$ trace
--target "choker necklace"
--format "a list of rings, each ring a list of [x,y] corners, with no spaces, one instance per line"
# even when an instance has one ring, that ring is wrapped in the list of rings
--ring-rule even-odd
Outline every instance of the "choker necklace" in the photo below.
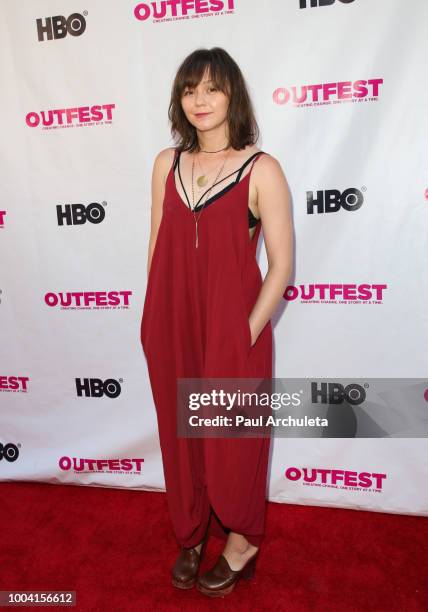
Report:
[[[211,153],[215,153],[220,152],[228,148],[230,146],[228,145],[223,148],[217,151],[208,151],[200,149],[200,152]]]

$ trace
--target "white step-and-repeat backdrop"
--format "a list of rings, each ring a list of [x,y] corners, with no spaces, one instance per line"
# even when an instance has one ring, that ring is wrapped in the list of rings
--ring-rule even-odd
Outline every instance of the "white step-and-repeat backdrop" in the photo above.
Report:
[[[239,63],[248,84],[262,136],[258,146],[279,159],[291,187],[296,245],[294,272],[274,320],[275,376],[334,379],[409,378],[426,377],[427,305],[426,259],[428,243],[427,110],[428,2],[393,0],[175,0],[147,2],[103,0],[65,1],[2,0],[0,26],[1,109],[0,294],[0,479],[155,490],[164,488],[156,415],[139,334],[146,284],[146,267],[150,220],[150,186],[152,165],[158,151],[172,144],[167,115],[172,80],[180,63],[195,48],[221,46]],[[427,439],[398,437],[294,438],[274,439],[270,468],[269,500],[424,515],[428,514]],[[263,274],[268,267],[262,238],[257,255]]]

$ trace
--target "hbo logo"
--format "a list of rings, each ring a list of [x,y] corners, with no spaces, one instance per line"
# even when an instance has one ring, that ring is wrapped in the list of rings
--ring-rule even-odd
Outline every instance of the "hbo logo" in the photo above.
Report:
[[[4,459],[9,462],[15,462],[19,456],[19,451],[17,446],[11,443],[4,444],[0,443],[0,460]]]
[[[101,397],[106,396],[110,398],[115,398],[119,396],[121,392],[121,386],[119,382],[113,379],[106,379],[105,381],[95,378],[87,378],[81,379],[75,378],[77,394],[80,397],[84,396],[89,397]]]
[[[310,7],[325,6],[334,4],[335,0],[310,0]],[[300,7],[298,8],[307,8],[308,3],[307,0],[300,0]],[[353,2],[355,0],[339,0],[341,3],[348,4]]]
[[[72,13],[67,19],[63,16],[57,16],[45,18],[45,25],[40,17],[36,20],[38,36],[38,41],[57,39],[66,37],[67,33],[73,36],[80,36],[86,30],[86,21],[83,15],[76,13]]]
[[[103,206],[98,203],[92,203],[87,206],[80,204],[68,204],[64,206],[58,205],[56,206],[58,225],[70,225],[75,225],[84,224],[88,221],[95,224],[101,223],[105,217],[105,210]]]
[[[342,208],[348,211],[353,211],[358,209],[362,206],[364,199],[362,192],[355,188],[349,188],[341,193],[340,191],[335,189],[322,191],[317,191],[315,196],[313,191],[306,191],[307,201],[307,214],[314,214],[314,208],[316,207],[318,213],[325,213],[336,212]]]
[[[351,383],[345,387],[339,383],[322,383],[318,386],[317,382],[312,382],[311,387],[312,403],[335,404],[341,404],[345,401],[352,405],[357,405],[363,403],[366,398],[366,393],[364,388],[360,385]]]

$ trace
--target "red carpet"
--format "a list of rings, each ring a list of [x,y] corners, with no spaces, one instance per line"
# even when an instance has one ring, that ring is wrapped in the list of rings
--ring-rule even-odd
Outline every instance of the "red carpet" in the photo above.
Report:
[[[165,494],[83,486],[72,486],[14,482],[1,484],[1,543],[0,590],[76,590],[77,603],[73,610],[112,612],[164,610],[267,610],[297,612],[360,612],[382,611],[419,612],[428,610],[428,521],[424,518],[360,511],[268,503],[266,537],[257,564],[255,578],[251,581],[240,581],[233,593],[222,599],[212,601],[194,589],[182,592],[171,585],[169,574],[178,552],[168,517]],[[211,565],[222,548],[222,541],[212,538],[208,546],[207,557],[202,566],[203,571]],[[42,606],[40,610],[65,609]]]

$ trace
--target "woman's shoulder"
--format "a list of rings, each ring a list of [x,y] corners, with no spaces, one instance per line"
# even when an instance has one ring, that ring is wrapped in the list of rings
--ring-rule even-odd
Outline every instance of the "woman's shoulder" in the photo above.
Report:
[[[257,164],[254,164],[261,170],[267,171],[272,170],[280,166],[280,163],[272,154],[265,150],[261,149],[256,149],[254,153],[255,154],[259,153],[257,160]]]
[[[259,150],[260,155],[256,158],[256,162],[253,169],[254,180],[253,180],[257,190],[261,190],[267,188],[274,183],[278,184],[284,180],[285,174],[279,160],[273,155],[267,151],[263,150]]]
[[[174,147],[168,147],[159,151],[155,157],[154,166],[155,172],[159,172],[159,173],[163,178],[165,184],[166,178],[173,163],[175,155],[177,149]]]
[[[155,161],[158,161],[163,164],[170,162],[174,159],[175,153],[178,149],[175,147],[168,147],[159,151],[157,155],[156,156]]]

